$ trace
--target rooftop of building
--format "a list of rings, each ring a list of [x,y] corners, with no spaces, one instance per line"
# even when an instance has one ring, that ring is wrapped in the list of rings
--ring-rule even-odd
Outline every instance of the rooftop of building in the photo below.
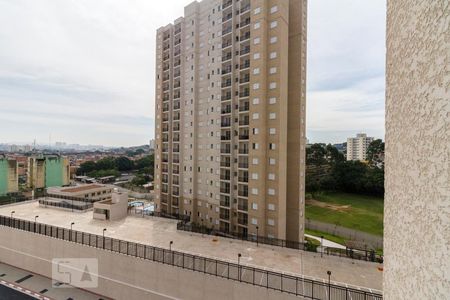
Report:
[[[382,271],[378,270],[381,264],[325,255],[321,257],[320,253],[308,252],[260,244],[258,247],[255,243],[220,237],[216,237],[176,230],[177,220],[154,217],[143,217],[138,215],[130,216],[119,221],[108,221],[94,220],[92,211],[82,212],[76,212],[40,207],[37,202],[26,202],[18,204],[0,207],[0,215],[10,216],[11,211],[15,211],[14,217],[21,219],[32,221],[38,216],[38,222],[61,227],[70,228],[71,222],[76,222],[72,229],[95,234],[102,234],[103,228],[107,228],[106,235],[115,238],[169,249],[169,242],[173,241],[172,249],[183,252],[232,262],[236,262],[238,253],[242,254],[241,263],[249,266],[267,269],[294,275],[307,277],[326,281],[328,269],[332,272],[331,278],[333,283],[350,286],[363,287],[378,291],[382,289]]]
[[[104,187],[106,186],[95,184],[91,184],[87,185],[83,185],[74,187],[67,188],[64,188],[59,191],[63,192],[70,193],[75,193],[92,190],[95,189]]]

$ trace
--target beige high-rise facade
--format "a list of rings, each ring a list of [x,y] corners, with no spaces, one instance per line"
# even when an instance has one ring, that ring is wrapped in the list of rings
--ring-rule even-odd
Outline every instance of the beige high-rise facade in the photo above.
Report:
[[[348,138],[347,141],[347,159],[348,161],[353,160],[366,161],[367,159],[367,151],[371,142],[374,141],[374,137],[367,137],[367,134],[363,133],[359,133],[353,138]]]
[[[156,210],[167,213],[189,215],[192,222],[222,231],[298,241],[303,241],[304,221],[304,193],[306,74],[306,28],[307,0],[202,0],[185,6],[184,16],[157,30],[156,73],[156,123],[155,176]]]

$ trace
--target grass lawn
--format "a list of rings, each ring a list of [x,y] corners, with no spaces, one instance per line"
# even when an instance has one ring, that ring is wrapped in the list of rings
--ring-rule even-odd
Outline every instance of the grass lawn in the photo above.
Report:
[[[383,235],[383,209],[384,205],[383,198],[362,195],[342,193],[337,192],[335,193],[316,193],[313,199],[322,202],[321,204],[330,205],[337,207],[343,206],[343,209],[333,209],[328,207],[324,207],[316,205],[306,204],[306,218],[310,219],[333,224],[381,236]]]

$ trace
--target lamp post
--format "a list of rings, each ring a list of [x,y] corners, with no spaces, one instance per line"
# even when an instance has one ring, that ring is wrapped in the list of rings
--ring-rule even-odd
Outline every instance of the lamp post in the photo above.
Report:
[[[104,228],[103,231],[103,249],[105,249],[105,231],[108,229]]]
[[[76,223],[72,222],[71,222],[70,226],[69,241],[73,240],[72,239],[72,231],[73,225]]]
[[[170,241],[169,246],[169,250],[172,251],[172,247],[173,241]]]
[[[13,213],[14,215],[15,211],[11,211],[11,218],[13,218]]]
[[[238,279],[240,282],[241,278],[240,263],[240,259],[242,255],[240,254],[242,253],[238,253]]]
[[[321,239],[321,257],[323,257],[323,250],[324,252],[323,245],[323,240],[324,236],[322,234]]]
[[[39,216],[37,216],[39,215],[35,216],[34,221],[34,232],[36,233],[37,226],[36,222],[38,221],[36,221]]]
[[[328,278],[328,299],[330,300],[331,298],[331,293],[330,295],[331,290],[330,279],[331,275],[331,271],[328,270],[327,272]]]
[[[256,226],[256,238],[257,246],[259,246],[259,231],[258,233],[259,228],[260,227]]]
[[[202,238],[204,235],[203,223],[203,219],[201,219],[201,228]]]

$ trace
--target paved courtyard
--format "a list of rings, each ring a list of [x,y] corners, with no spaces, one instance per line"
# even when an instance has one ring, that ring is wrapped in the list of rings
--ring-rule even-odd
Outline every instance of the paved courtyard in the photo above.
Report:
[[[14,217],[33,221],[36,215],[38,222],[56,226],[70,228],[71,223],[76,222],[72,229],[101,235],[103,228],[107,228],[106,236],[169,249],[169,242],[173,241],[172,249],[179,251],[237,263],[238,252],[242,254],[240,262],[244,265],[282,272],[322,280],[327,280],[327,271],[331,270],[332,274],[331,278],[333,282],[350,286],[364,287],[378,291],[382,289],[382,271],[378,271],[381,264],[336,257],[331,257],[324,255],[322,259],[319,253],[314,253],[260,244],[259,247],[254,243],[193,233],[182,231],[177,231],[176,226],[177,221],[163,218],[151,217],[129,216],[122,220],[113,222],[107,221],[93,220],[91,211],[81,213],[49,208],[39,207],[38,202],[29,202],[10,206],[0,206],[0,215],[8,216],[15,210]]]

